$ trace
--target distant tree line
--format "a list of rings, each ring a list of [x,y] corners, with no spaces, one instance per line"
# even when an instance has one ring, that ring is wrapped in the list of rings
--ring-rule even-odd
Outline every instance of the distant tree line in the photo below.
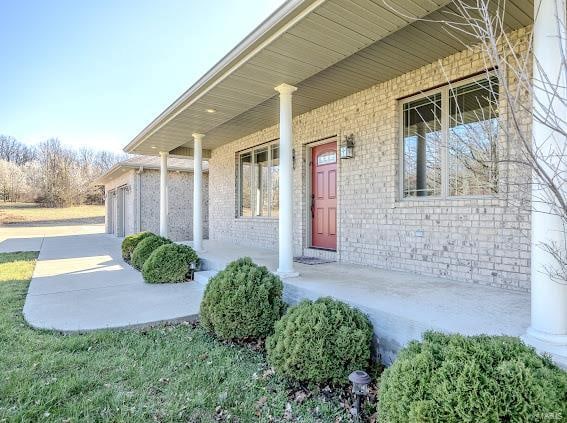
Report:
[[[125,155],[117,154],[105,151],[98,151],[87,148],[73,149],[63,146],[59,140],[54,138],[46,140],[34,146],[29,146],[9,136],[0,135],[0,201],[26,201],[37,202],[49,207],[61,207],[82,204],[103,204],[103,190],[98,187],[93,186],[93,181],[115,164],[124,159]]]

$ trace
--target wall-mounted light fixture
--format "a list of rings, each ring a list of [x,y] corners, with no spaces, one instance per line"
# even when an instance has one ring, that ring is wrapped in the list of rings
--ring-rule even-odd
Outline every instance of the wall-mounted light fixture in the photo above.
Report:
[[[296,153],[295,149],[292,149],[292,166],[295,171],[296,157]]]
[[[340,158],[343,159],[349,159],[354,157],[354,136],[355,135],[351,134],[349,135],[344,137],[344,139],[340,147]]]

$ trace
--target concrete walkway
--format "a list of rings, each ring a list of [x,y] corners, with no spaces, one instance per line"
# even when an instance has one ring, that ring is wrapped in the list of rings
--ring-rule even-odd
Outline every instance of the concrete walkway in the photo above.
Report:
[[[66,332],[148,325],[161,322],[191,319],[197,315],[203,291],[202,286],[193,282],[177,284],[160,284],[154,285],[144,283],[141,274],[122,260],[120,250],[121,239],[102,233],[103,227],[99,226],[95,232],[44,237],[42,243],[39,257],[28,292],[24,308],[24,317],[30,325],[37,328],[58,330]]]

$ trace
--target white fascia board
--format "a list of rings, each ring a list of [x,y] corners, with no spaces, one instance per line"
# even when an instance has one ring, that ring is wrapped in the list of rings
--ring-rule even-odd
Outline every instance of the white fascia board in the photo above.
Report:
[[[126,153],[131,153],[144,141],[223,80],[248,61],[273,41],[327,0],[289,0],[281,6],[222,59],[163,112],[145,128],[129,143],[123,149]],[[290,16],[297,10],[303,7],[302,11],[294,16]]]

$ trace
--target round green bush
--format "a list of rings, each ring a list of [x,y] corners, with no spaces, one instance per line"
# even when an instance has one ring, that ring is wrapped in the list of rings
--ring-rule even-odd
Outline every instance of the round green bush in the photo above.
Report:
[[[427,332],[422,342],[412,342],[400,352],[396,361],[383,373],[379,390],[378,421],[385,423],[410,422],[416,423],[439,422],[515,422],[560,421],[567,417],[567,374],[554,366],[548,358],[540,357],[532,348],[525,345],[517,338],[492,336],[478,336],[470,337]]]
[[[136,269],[141,270],[145,262],[151,254],[153,252],[160,246],[165,244],[172,243],[169,239],[159,236],[153,234],[146,237],[141,241],[138,244],[133,251],[131,257],[131,263]]]
[[[145,231],[127,236],[123,239],[121,246],[122,256],[124,260],[129,261],[131,260],[131,256],[133,251],[136,247],[140,241],[151,235],[155,235],[149,231]]]
[[[203,326],[220,338],[228,340],[240,340],[252,338],[264,338],[273,332],[274,323],[281,317],[284,306],[282,298],[283,285],[279,277],[269,272],[267,268],[254,264],[250,258],[246,257],[233,262],[211,279],[206,288],[200,308],[200,321]]]
[[[348,383],[348,376],[353,370],[369,368],[371,356],[371,347],[373,332],[371,324],[364,314],[342,302],[326,297],[313,302],[303,301],[290,309],[275,326],[275,332],[266,341],[268,362],[280,373],[291,379],[302,382],[323,383],[328,382],[342,384]]]
[[[169,243],[160,246],[152,252],[142,267],[142,274],[145,281],[151,283],[184,282],[188,276],[190,263],[198,264],[199,259],[196,253],[190,246]]]

